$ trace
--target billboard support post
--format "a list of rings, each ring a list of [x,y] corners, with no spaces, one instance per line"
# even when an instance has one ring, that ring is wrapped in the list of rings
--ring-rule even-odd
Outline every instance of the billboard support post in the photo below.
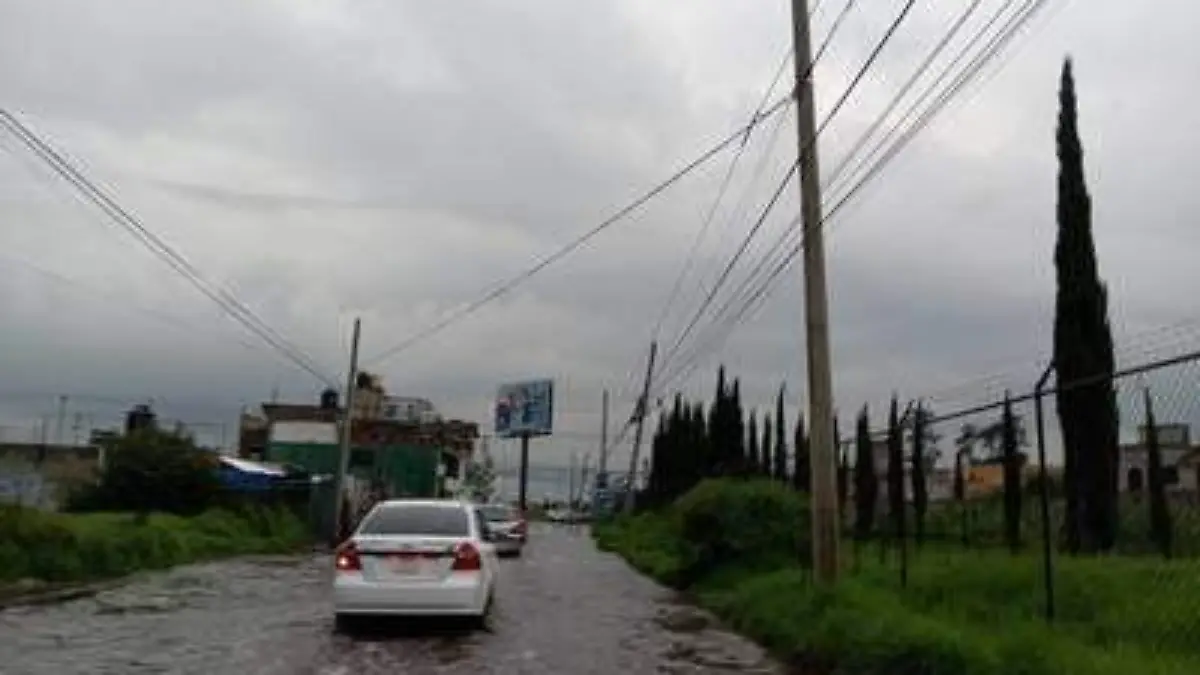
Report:
[[[519,507],[523,513],[527,510],[528,488],[529,444],[531,437],[551,435],[553,430],[553,380],[541,379],[501,385],[497,393],[495,415],[495,431],[497,436],[504,438],[521,438],[518,496]]]
[[[527,431],[521,434],[520,460],[519,467],[519,509],[522,514],[527,513],[527,494],[530,434]]]

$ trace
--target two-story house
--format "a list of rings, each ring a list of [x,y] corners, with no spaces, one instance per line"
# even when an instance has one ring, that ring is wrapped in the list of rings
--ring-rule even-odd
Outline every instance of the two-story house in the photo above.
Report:
[[[1200,448],[1192,444],[1190,437],[1190,425],[1178,423],[1157,425],[1157,435],[1164,474],[1166,490],[1170,492],[1197,492],[1200,488]],[[1138,493],[1147,489],[1149,472],[1149,454],[1147,444],[1147,427],[1141,425],[1138,430],[1138,442],[1120,445],[1120,464],[1119,489],[1123,492]]]

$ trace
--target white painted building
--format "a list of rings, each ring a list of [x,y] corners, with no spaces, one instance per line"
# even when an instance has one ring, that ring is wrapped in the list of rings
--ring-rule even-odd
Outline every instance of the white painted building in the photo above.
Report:
[[[1190,437],[1190,426],[1186,424],[1166,424],[1157,426],[1158,442],[1164,471],[1166,490],[1172,492],[1200,492],[1200,448],[1193,447]],[[1139,427],[1139,442],[1120,446],[1119,490],[1123,492],[1140,492],[1147,489],[1149,472],[1149,453],[1146,445],[1147,427]]]

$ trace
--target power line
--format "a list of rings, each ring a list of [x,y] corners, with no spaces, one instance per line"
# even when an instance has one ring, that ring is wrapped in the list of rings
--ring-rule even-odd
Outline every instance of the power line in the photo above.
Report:
[[[64,286],[111,301],[111,307],[139,313],[192,333],[202,326],[197,322],[191,321],[181,316],[152,307],[133,304],[129,302],[127,297],[120,292],[98,287],[90,282],[86,282],[37,265],[26,260],[0,254],[0,264],[12,264],[32,271]],[[231,339],[244,348],[258,352],[263,352],[261,346],[231,336]]]
[[[978,74],[1042,7],[1046,0],[1029,0],[1001,29],[963,70],[955,80],[923,115],[918,124],[909,130],[886,155],[875,163],[869,172],[854,185],[849,193],[828,212],[817,226],[823,226],[856,195],[865,183],[874,177],[960,92],[964,86],[974,79]],[[758,288],[744,301],[739,311],[729,323],[724,337],[719,340],[718,348],[756,302],[766,299],[775,280],[790,264],[803,248],[807,237],[802,236],[800,241],[791,247]],[[685,366],[672,375],[671,382],[686,370],[689,374],[692,369]],[[688,360],[697,361],[700,357],[699,347]],[[783,236],[794,230],[799,221],[798,217]],[[761,269],[765,269],[768,256],[763,259]]]
[[[659,336],[663,324],[682,287],[684,279],[690,271],[699,247],[711,226],[717,211],[730,185],[748,144],[753,126],[743,137],[718,188],[717,194],[707,212],[687,254],[684,264],[669,293],[651,335],[655,340]],[[793,51],[789,50],[779,64],[771,81],[751,116],[752,123],[759,117],[784,73]],[[777,120],[783,120],[785,116],[779,116]]]
[[[972,0],[926,57],[909,78],[901,87],[883,112],[878,115],[875,120],[861,136],[851,149],[827,177],[823,189],[828,189],[844,171],[847,165],[869,140],[885,121],[942,52],[948,45],[983,2],[983,0]]]
[[[142,244],[233,317],[294,363],[330,386],[336,386],[336,381],[324,375],[309,357],[281,336],[263,320],[224,289],[207,280],[194,265],[147,228],[133,215],[97,186],[7,110],[0,109],[0,124],[24,145],[112,220],[132,235]]]
[[[834,176],[840,175],[846,165],[878,129],[911,88],[929,68],[978,7],[982,0],[975,0],[957,19],[901,88],[899,92],[863,135],[837,168],[833,171]],[[714,322],[727,311],[734,299],[744,295],[759,274],[766,268],[767,260],[773,251],[782,250],[787,241],[788,236],[799,222],[798,217],[781,234],[759,263],[715,315]],[[1007,4],[985,26],[950,65],[947,70],[953,68],[961,59],[967,48],[978,41],[983,33],[994,23]],[[943,77],[934,82],[930,89],[934,88],[945,77],[943,72]],[[827,118],[826,122],[821,125],[823,129],[831,118]],[[853,6],[852,0],[843,9]],[[845,96],[839,104],[845,100]],[[924,97],[917,101],[923,101]]]
[[[717,341],[719,347],[748,313],[753,305],[761,300],[764,301],[768,297],[773,283],[786,269],[803,248],[806,238],[801,236],[801,241],[794,245],[774,268],[767,277],[751,295],[747,298],[738,312],[728,324],[724,336]],[[997,48],[1003,44],[993,40],[980,54],[988,54],[988,61],[995,53]],[[845,204],[847,200],[842,200],[835,209],[828,211],[818,226],[824,226],[840,207]],[[977,60],[972,65],[968,65],[968,69],[974,66],[975,70],[969,73],[967,79],[974,76],[986,61]],[[674,379],[684,373],[690,374],[693,368],[681,369],[671,378]],[[795,227],[799,221],[798,217],[780,239],[784,239]],[[1019,28],[1020,24],[1015,24],[1011,22],[1005,26],[1014,31]],[[693,360],[698,358],[701,348],[697,348],[693,356]],[[894,153],[879,161],[885,162],[894,157]],[[949,99],[941,99],[942,108]],[[877,174],[877,169],[874,174],[870,174],[864,181]],[[852,197],[858,189],[854,189],[848,197]],[[1026,21],[1031,18],[1032,14],[1024,16]],[[942,109],[939,107],[932,112],[935,114]],[[935,87],[940,82],[935,82],[931,87]],[[960,88],[964,82],[959,81]],[[967,73],[967,69],[964,69],[963,73]],[[763,263],[765,269],[766,258]],[[880,168],[876,166],[872,170]],[[726,307],[731,304],[727,302]]]
[[[760,229],[767,216],[799,167],[799,159],[791,167],[759,218],[747,234],[736,252],[727,264],[714,287],[709,293],[689,323],[676,339],[663,362],[660,372],[668,367],[684,341],[691,332],[715,298],[717,292],[727,279],[736,264]],[[840,112],[861,83],[867,72],[871,69],[886,46],[909,15],[917,0],[908,0],[876,45],[817,129],[811,144],[816,142]],[[804,77],[809,77],[817,62],[815,58]],[[847,8],[852,8],[855,3],[851,0],[847,4]],[[848,9],[838,16],[839,22],[845,15]]]
[[[974,46],[978,44],[1001,17],[1014,5],[1016,0],[1005,0],[938,75],[919,97],[915,100],[887,134],[875,145],[872,151],[860,158],[848,175],[854,177],[864,165],[874,159],[886,145],[893,155],[907,145],[906,136],[913,136],[925,127],[921,119],[932,119],[957,92],[978,70],[971,70],[978,62],[980,69],[1015,33],[1014,28],[1024,25],[1043,4],[1045,0],[1029,0],[1010,17],[987,43],[930,106],[926,107],[917,121],[897,142],[887,145],[894,135],[929,98],[946,78],[962,61]],[[870,178],[858,182],[846,196],[850,197],[868,182]],[[872,170],[878,171],[889,163],[887,159],[872,165]],[[845,198],[833,208],[840,209]],[[1001,42],[996,41],[1005,35],[1010,36]],[[925,64],[925,70],[931,64]]]
[[[824,39],[807,70],[805,77],[808,77],[823,57],[842,26],[844,21],[856,4],[857,0],[848,0],[836,16],[833,21]],[[709,212],[705,223],[699,235],[693,244],[692,250],[687,258],[690,263],[702,237],[707,230],[713,215],[727,187],[728,182],[732,175],[745,144],[743,143],[719,191],[718,196]],[[662,323],[671,304],[677,295],[688,268],[685,264],[684,272],[677,278],[674,288],[653,332],[654,338],[658,337]],[[782,128],[778,124],[772,134],[771,140],[763,157],[763,161],[759,165],[748,187],[746,194],[749,195],[749,187],[756,184],[768,158],[777,136],[777,132]],[[784,72],[786,66],[794,52],[789,49],[773,79],[771,84],[763,98],[763,102],[759,104],[759,109],[763,106]],[[711,302],[711,295],[714,294],[730,271],[728,266],[720,275],[715,288],[708,292],[709,298],[707,302]],[[671,348],[673,353],[678,344],[694,326],[697,316],[684,330],[684,336],[677,339],[675,347]],[[846,99],[845,95],[828,118],[831,119]],[[819,8],[821,3],[819,1],[810,11],[810,19]],[[749,243],[749,239],[754,236],[751,234],[747,240],[742,243],[742,251]],[[858,83],[853,83],[847,91],[851,91]],[[736,263],[736,258],[740,256],[740,251],[731,264]],[[740,213],[742,209],[738,208],[733,213]],[[761,219],[757,224],[755,230],[757,230],[757,225],[761,225]],[[790,175],[784,182],[790,181]],[[780,116],[779,121],[784,120]],[[744,200],[738,200],[740,204]]]
[[[670,176],[578,237],[542,259],[534,265],[441,320],[365,361],[376,364],[410,348],[474,313],[512,290],[559,260],[567,256],[596,236],[624,219],[661,194],[695,170],[709,161],[734,144],[758,124],[785,109],[790,103],[792,95],[780,99],[770,106],[757,118],[742,126]]]
[[[769,200],[733,255],[727,262],[714,285],[688,323],[676,338],[669,350],[662,367],[665,368],[680,346],[692,332],[746,250],[763,225],[785,190],[789,186],[799,167],[799,162],[795,161],[791,164]]]

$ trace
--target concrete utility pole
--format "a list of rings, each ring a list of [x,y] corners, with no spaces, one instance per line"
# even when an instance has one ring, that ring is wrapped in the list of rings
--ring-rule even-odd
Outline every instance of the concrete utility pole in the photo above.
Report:
[[[652,341],[650,349],[643,389],[635,410],[636,424],[635,437],[631,454],[625,497],[624,508],[625,513],[632,513],[635,503],[636,469],[644,428],[644,423],[648,408],[648,399],[657,351],[657,341]]]
[[[65,422],[68,397],[65,395],[60,395],[58,403],[57,420],[56,424],[55,443],[61,445],[65,445]]]
[[[569,457],[568,480],[567,503],[568,512],[574,510],[576,468],[577,464],[577,456],[575,452],[572,452]]]
[[[812,72],[812,49],[807,0],[792,0],[792,13],[799,152],[799,174],[802,208],[805,311],[810,433],[810,457],[812,484],[812,535],[814,572],[817,583],[830,584],[836,582],[839,575],[839,540],[836,455],[834,448],[832,381],[819,167],[815,125],[815,105]]]
[[[353,325],[350,359],[343,413],[341,417],[339,460],[335,486],[336,486],[333,527],[336,541],[341,535],[341,528],[344,491],[350,455],[352,440],[353,412],[355,399],[356,382],[358,371],[358,357],[361,327],[361,320],[356,318]]]
[[[605,389],[602,396],[602,425],[600,439],[600,449],[598,465],[598,473],[602,474],[606,472],[607,468],[607,442],[609,403],[609,391]]]
[[[587,491],[589,468],[591,457],[591,453],[584,453],[580,468],[580,480],[578,496],[578,501],[582,504]]]

